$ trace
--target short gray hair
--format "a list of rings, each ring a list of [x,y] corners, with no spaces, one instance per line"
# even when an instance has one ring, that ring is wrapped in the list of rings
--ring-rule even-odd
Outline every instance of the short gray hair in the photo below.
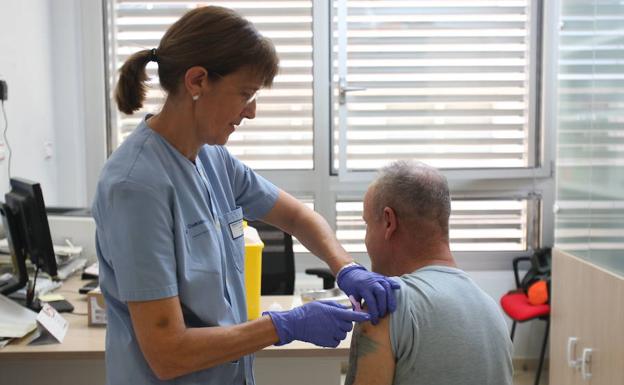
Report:
[[[379,171],[379,175],[370,187],[373,188],[372,203],[373,214],[378,220],[383,212],[384,207],[389,207],[393,209],[399,219],[409,222],[423,218],[437,222],[444,236],[448,239],[448,226],[451,209],[451,202],[449,188],[446,178],[436,169],[424,163],[411,160],[398,160],[384,167]]]

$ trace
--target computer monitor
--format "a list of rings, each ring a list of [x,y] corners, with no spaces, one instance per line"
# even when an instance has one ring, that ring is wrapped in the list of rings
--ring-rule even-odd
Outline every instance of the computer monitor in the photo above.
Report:
[[[5,202],[0,205],[14,268],[14,281],[0,288],[0,292],[5,295],[24,287],[28,282],[28,276],[26,272],[26,260],[29,259],[38,271],[40,269],[50,275],[53,279],[57,279],[57,265],[41,188],[39,184],[22,178],[10,178],[11,191],[5,195]],[[34,281],[27,294],[27,305],[31,305],[34,292]]]

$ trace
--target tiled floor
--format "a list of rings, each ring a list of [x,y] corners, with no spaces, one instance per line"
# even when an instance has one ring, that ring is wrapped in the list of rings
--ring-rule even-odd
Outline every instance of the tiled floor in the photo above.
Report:
[[[535,380],[535,371],[527,371],[517,370],[514,374],[514,385],[533,385]],[[543,370],[540,379],[540,385],[548,385],[548,370]]]

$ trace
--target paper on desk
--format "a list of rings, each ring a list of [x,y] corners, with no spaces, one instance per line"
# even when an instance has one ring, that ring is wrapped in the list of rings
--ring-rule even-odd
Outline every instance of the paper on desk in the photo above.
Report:
[[[49,302],[64,300],[66,298],[60,294],[52,293],[49,293],[41,295],[38,297],[40,301]]]
[[[43,329],[40,337],[30,343],[31,344],[42,344],[52,342],[50,336],[54,338],[57,342],[62,343],[68,329],[69,323],[52,307],[49,304],[45,303],[37,316],[37,320]]]
[[[4,347],[9,344],[12,340],[12,338],[10,338],[0,337],[0,349]]]
[[[21,338],[36,328],[37,324],[36,319],[38,314],[20,305],[3,295],[0,295],[0,337]]]
[[[84,273],[85,274],[90,275],[94,277],[98,277],[99,275],[99,266],[98,262],[96,262],[92,264],[85,268]]]

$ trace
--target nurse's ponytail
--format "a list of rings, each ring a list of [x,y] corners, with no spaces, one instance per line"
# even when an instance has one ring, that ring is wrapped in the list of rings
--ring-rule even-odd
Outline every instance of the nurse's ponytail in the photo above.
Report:
[[[138,110],[143,106],[143,102],[147,91],[147,87],[145,83],[148,79],[145,68],[148,62],[152,61],[154,54],[154,50],[143,50],[135,53],[131,56],[127,60],[119,70],[119,78],[115,92],[115,99],[118,106],[119,110],[127,114],[131,114]]]
[[[264,87],[270,87],[278,71],[279,60],[272,41],[260,34],[253,24],[231,9],[215,6],[197,7],[186,13],[169,28],[156,48],[141,50],[130,56],[120,69],[118,81],[115,92],[115,97],[119,110],[129,115],[141,108],[145,99],[148,77],[145,69],[150,60],[158,63],[158,78],[162,89],[168,97],[175,96],[183,90],[183,79],[187,70],[194,66],[202,66],[213,79],[219,79],[244,67],[250,70]]]

